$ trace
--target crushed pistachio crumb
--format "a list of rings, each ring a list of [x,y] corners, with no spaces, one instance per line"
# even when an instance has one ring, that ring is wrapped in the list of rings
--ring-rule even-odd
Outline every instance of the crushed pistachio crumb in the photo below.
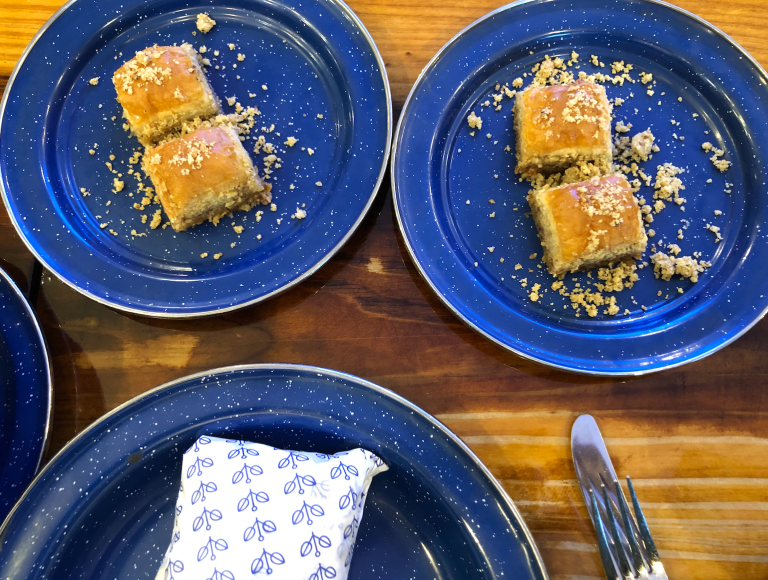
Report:
[[[205,34],[209,32],[216,24],[216,21],[211,18],[207,13],[201,13],[197,15],[196,25],[197,29]]]

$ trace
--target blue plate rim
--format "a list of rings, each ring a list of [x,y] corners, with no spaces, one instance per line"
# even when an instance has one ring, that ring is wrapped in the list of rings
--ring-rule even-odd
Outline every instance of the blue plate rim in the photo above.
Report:
[[[515,517],[535,559],[535,563],[541,571],[544,579],[548,580],[549,576],[536,543],[524,519],[513,501],[490,470],[464,442],[445,425],[436,418],[405,398],[390,390],[365,379],[340,371],[315,366],[290,363],[255,363],[249,364],[225,366],[199,372],[172,380],[138,395],[111,410],[92,423],[70,440],[46,464],[37,474],[0,525],[0,539],[5,535],[9,522],[38,482],[57,462],[69,449],[107,423],[111,418],[132,405],[181,383],[215,375],[255,370],[264,371],[289,371],[313,373],[329,378],[340,379],[372,391],[401,404],[439,430],[462,450],[480,472],[487,477],[489,483],[498,494]]]
[[[51,358],[48,346],[43,332],[36,315],[29,302],[20,289],[3,268],[0,268],[0,276],[4,281],[13,291],[22,305],[34,328],[41,347],[42,354],[45,361],[46,381],[47,385],[46,394],[47,401],[46,418],[43,434],[42,444],[38,456],[35,469],[36,473],[35,480],[40,473],[39,469],[44,455],[48,447],[51,423],[53,412],[53,376]],[[20,497],[26,496],[26,491]],[[10,513],[15,510],[15,503],[14,506]]]
[[[356,231],[367,215],[379,191],[389,165],[393,132],[393,108],[390,83],[383,58],[371,34],[357,15],[343,0],[325,0],[338,6],[360,30],[375,57],[383,80],[387,109],[387,133],[380,171],[372,192],[360,214],[344,236],[325,256],[303,273],[281,287],[266,294],[245,302],[218,309],[204,310],[192,313],[182,313],[148,310],[130,307],[94,294],[86,289],[75,284],[49,265],[36,251],[32,244],[28,242],[13,212],[7,211],[14,228],[26,247],[44,267],[62,282],[79,293],[103,305],[123,312],[161,319],[194,319],[222,314],[245,308],[267,300],[299,284],[314,274],[342,249]],[[69,0],[53,14],[31,39],[13,69],[0,101],[0,136],[7,101],[17,75],[24,64],[29,53],[48,28],[67,10],[80,0]],[[7,210],[10,206],[7,193],[0,179],[0,194]]]
[[[398,203],[399,197],[395,168],[398,161],[397,153],[401,143],[403,127],[407,116],[409,106],[421,83],[433,67],[452,46],[471,29],[503,12],[528,4],[540,3],[547,0],[517,0],[509,4],[497,8],[466,26],[445,43],[425,66],[415,81],[403,105],[392,143],[390,173],[393,203],[399,229],[404,244],[412,261],[422,278],[451,313],[471,329],[499,346],[525,359],[556,369],[579,375],[616,377],[620,376],[637,377],[679,367],[702,359],[728,346],[752,329],[768,312],[768,305],[748,323],[744,328],[716,346],[689,358],[653,368],[629,371],[591,370],[557,364],[512,346],[496,338],[474,323],[454,306],[447,296],[443,295],[435,285],[418,259],[408,237]],[[727,42],[764,75],[768,74],[756,59],[730,36],[706,20],[691,12],[663,0],[640,0],[648,4],[657,5],[670,9],[696,21],[720,36]]]

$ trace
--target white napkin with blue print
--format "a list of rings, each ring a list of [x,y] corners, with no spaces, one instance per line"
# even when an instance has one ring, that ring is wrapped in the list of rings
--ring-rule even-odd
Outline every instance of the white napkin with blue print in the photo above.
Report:
[[[202,436],[184,454],[182,476],[171,542],[155,580],[244,580],[268,577],[272,580],[343,580],[347,578],[356,536],[362,517],[366,495],[373,476],[388,469],[381,459],[366,450],[358,449],[331,455],[283,450],[260,444]]]

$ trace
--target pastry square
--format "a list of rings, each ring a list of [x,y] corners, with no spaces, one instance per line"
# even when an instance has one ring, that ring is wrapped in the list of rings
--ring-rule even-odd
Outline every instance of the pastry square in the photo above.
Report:
[[[567,273],[603,265],[630,257],[639,257],[646,248],[647,240],[639,206],[625,177],[621,173],[593,178],[586,181],[532,191],[528,199],[544,250],[544,259],[551,274],[560,277]]]
[[[124,64],[114,73],[113,80],[117,93],[117,99],[123,107],[123,114],[132,132],[144,146],[151,146],[168,133],[178,130],[183,122],[199,117],[204,118],[219,113],[221,107],[219,99],[213,92],[201,67],[199,57],[192,46],[186,43],[180,46],[153,46],[138,52],[135,57]]]
[[[514,108],[514,118],[518,164],[515,171],[526,177],[539,173],[545,174],[559,171],[581,161],[585,161],[608,167],[612,158],[611,125],[611,107],[607,99],[604,87],[590,82],[578,81],[570,85],[559,85],[529,88],[517,95]]]
[[[248,210],[258,204],[268,204],[271,200],[271,185],[263,182],[242,144],[236,131],[230,126],[211,126],[207,124],[183,136],[163,143],[146,151],[143,163],[144,170],[151,178],[158,196],[174,230],[183,231],[206,220],[217,223],[220,218],[235,211]]]

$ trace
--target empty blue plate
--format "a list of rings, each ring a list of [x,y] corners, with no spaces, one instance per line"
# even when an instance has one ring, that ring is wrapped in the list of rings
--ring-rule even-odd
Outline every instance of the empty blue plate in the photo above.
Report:
[[[34,476],[40,464],[47,440],[52,402],[52,386],[49,359],[42,332],[34,314],[22,293],[4,271],[0,268],[0,521],[6,516]]]
[[[354,13],[341,1],[195,0],[78,0],[67,4],[46,24],[20,60],[4,94],[0,124],[0,183],[10,216],[21,237],[45,267],[74,288],[97,301],[122,310],[156,317],[188,317],[215,314],[261,301],[309,277],[347,241],[370,207],[386,168],[392,127],[391,99],[384,64],[369,34]],[[122,128],[121,110],[111,79],[115,70],[139,50],[154,44],[165,45],[187,41],[198,49],[206,46],[207,76],[223,104],[223,113],[235,112],[235,101],[261,110],[246,145],[262,175],[265,152],[253,154],[256,135],[264,135],[281,161],[272,166],[274,212],[267,205],[180,233],[150,226],[157,204],[142,212],[133,207],[142,197],[129,159],[140,144]],[[205,11],[218,23],[207,35],[196,30],[196,16]],[[113,193],[115,178],[126,183],[121,192]],[[307,212],[306,219],[295,218],[297,208]],[[285,143],[290,136],[299,140],[292,148]],[[265,211],[258,222],[255,210]]]
[[[725,35],[694,15],[662,2],[640,0],[553,0],[515,3],[487,15],[453,38],[426,67],[406,102],[393,146],[392,181],[398,219],[408,250],[421,273],[444,303],[464,322],[498,344],[525,357],[568,371],[606,375],[638,375],[695,361],[729,344],[757,322],[768,308],[768,282],[760,273],[768,268],[768,242],[764,229],[768,199],[765,177],[768,169],[768,75],[750,56]],[[661,150],[642,166],[653,180],[658,165],[669,162],[683,169],[684,205],[669,204],[649,226],[655,231],[643,260],[648,264],[650,254],[677,243],[683,256],[700,252],[701,259],[713,263],[696,284],[676,277],[667,283],[654,277],[652,264],[640,270],[635,286],[616,294],[620,315],[577,313],[555,287],[541,261],[542,249],[525,199],[529,186],[513,173],[516,163],[512,108],[514,100],[504,95],[496,112],[495,88],[520,78],[527,86],[534,65],[548,57],[571,61],[573,52],[579,54],[569,71],[611,74],[615,61],[633,65],[632,82],[605,84],[608,97],[624,99],[614,110],[615,120],[633,124],[629,137],[650,127]],[[701,147],[706,141],[722,149],[733,167],[720,174]],[[568,289],[596,281],[591,272],[565,276]],[[466,119],[473,112],[482,118],[482,128],[473,132]],[[643,186],[638,193],[653,205],[653,186]],[[639,72],[651,73],[654,81],[643,85]],[[535,283],[540,285],[536,303],[530,297]],[[719,228],[720,243],[707,225]]]
[[[292,365],[256,365],[221,369],[184,378],[145,393],[108,414],[77,436],[46,466],[0,529],[0,577],[35,579],[132,580],[154,578],[171,537],[183,453],[203,434],[261,442],[281,448],[331,453],[361,446],[379,455],[391,469],[377,477],[371,485],[349,575],[350,580],[383,578],[456,580],[509,578],[542,580],[548,578],[532,538],[516,508],[489,471],[461,441],[434,418],[392,392],[358,378],[329,370]]]

